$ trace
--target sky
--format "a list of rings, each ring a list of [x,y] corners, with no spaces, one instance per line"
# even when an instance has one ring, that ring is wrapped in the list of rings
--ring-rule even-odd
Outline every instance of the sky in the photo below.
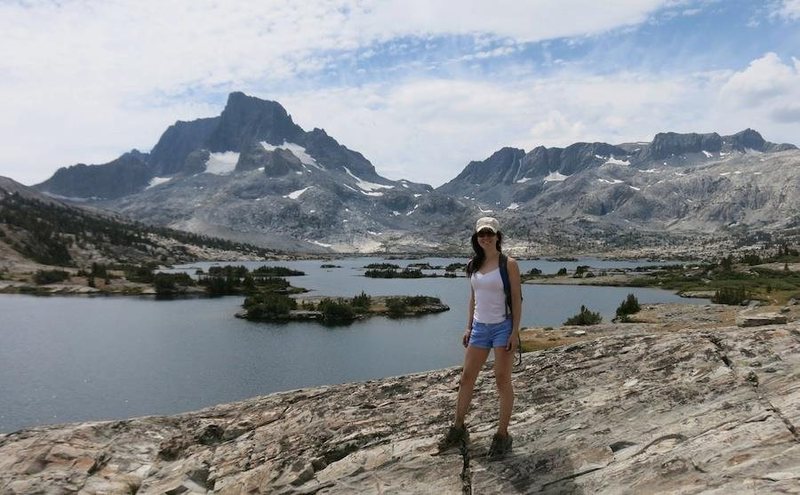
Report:
[[[754,127],[769,141],[800,144],[800,0],[381,0],[227,1],[199,0],[0,0],[0,174],[29,185],[48,179],[60,166],[107,163],[132,148],[148,152],[171,123],[219,115],[232,90],[279,102],[303,129],[323,128],[340,143],[365,155],[383,177],[440,185],[457,176],[471,160],[483,160],[502,147],[564,146],[580,141],[617,143],[650,140],[658,132],[717,132],[723,135]]]

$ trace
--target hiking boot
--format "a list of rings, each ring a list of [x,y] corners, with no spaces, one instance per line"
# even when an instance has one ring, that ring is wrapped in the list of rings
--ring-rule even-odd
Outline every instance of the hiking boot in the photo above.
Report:
[[[506,454],[510,452],[512,448],[512,439],[511,435],[504,435],[494,434],[488,455],[490,460],[498,460],[504,458]]]
[[[438,443],[438,448],[440,452],[447,450],[453,447],[460,446],[468,439],[468,434],[466,426],[458,427],[454,426],[450,426],[448,430]]]

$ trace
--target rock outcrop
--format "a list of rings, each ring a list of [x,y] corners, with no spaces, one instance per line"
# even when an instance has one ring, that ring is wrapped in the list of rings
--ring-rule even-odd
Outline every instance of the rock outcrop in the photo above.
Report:
[[[687,493],[800,493],[800,409],[800,324],[751,328],[728,327],[653,334],[646,325],[629,325],[619,334],[526,355],[513,376],[517,397],[511,428],[515,439],[513,453],[502,461],[489,462],[485,455],[495,426],[497,405],[491,370],[480,377],[469,422],[471,438],[469,448],[438,453],[434,444],[451,419],[459,376],[458,368],[374,381],[287,392],[175,416],[42,427],[0,436],[0,493],[34,493],[422,493]]]
[[[755,314],[743,313],[737,319],[737,325],[741,327],[752,327],[786,323],[788,320],[787,316],[776,313],[759,313]]]

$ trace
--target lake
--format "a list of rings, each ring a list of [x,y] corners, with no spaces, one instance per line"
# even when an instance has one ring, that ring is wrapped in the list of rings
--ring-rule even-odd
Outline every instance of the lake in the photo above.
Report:
[[[376,317],[341,327],[325,327],[315,323],[270,324],[250,322],[233,317],[241,309],[242,297],[159,300],[149,297],[41,297],[0,294],[0,433],[35,425],[182,412],[278,391],[393,376],[458,365],[464,356],[460,341],[465,326],[468,285],[465,278],[369,279],[363,276],[363,265],[387,261],[379,258],[348,258],[334,261],[253,262],[239,263],[252,268],[263,265],[285,266],[304,271],[308,275],[288,278],[293,285],[313,290],[308,294],[351,297],[363,291],[372,295],[429,295],[441,298],[452,310],[439,314],[399,320]],[[656,289],[523,285],[523,326],[556,326],[578,312],[581,304],[601,313],[608,322],[627,293],[634,293],[641,303],[681,301],[700,304],[708,301],[683,299],[669,292]],[[537,267],[547,273],[584,264],[599,268],[632,267],[650,264],[637,261],[606,261],[582,259],[576,262],[520,261],[522,271]],[[388,261],[402,266],[419,262],[442,265],[464,260],[429,258],[420,260]],[[193,274],[197,267],[206,269],[215,263],[196,263],[178,268]],[[321,269],[323,263],[337,264],[342,268]]]

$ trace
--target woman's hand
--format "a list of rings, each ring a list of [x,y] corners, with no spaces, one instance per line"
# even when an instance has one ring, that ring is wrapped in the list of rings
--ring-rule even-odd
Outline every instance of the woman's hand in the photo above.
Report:
[[[517,348],[519,344],[519,332],[520,331],[516,330],[511,333],[508,342],[506,346],[506,350],[513,353],[516,352]]]
[[[462,343],[465,348],[468,347],[470,337],[471,333],[471,329],[467,328],[464,333],[462,337]]]

